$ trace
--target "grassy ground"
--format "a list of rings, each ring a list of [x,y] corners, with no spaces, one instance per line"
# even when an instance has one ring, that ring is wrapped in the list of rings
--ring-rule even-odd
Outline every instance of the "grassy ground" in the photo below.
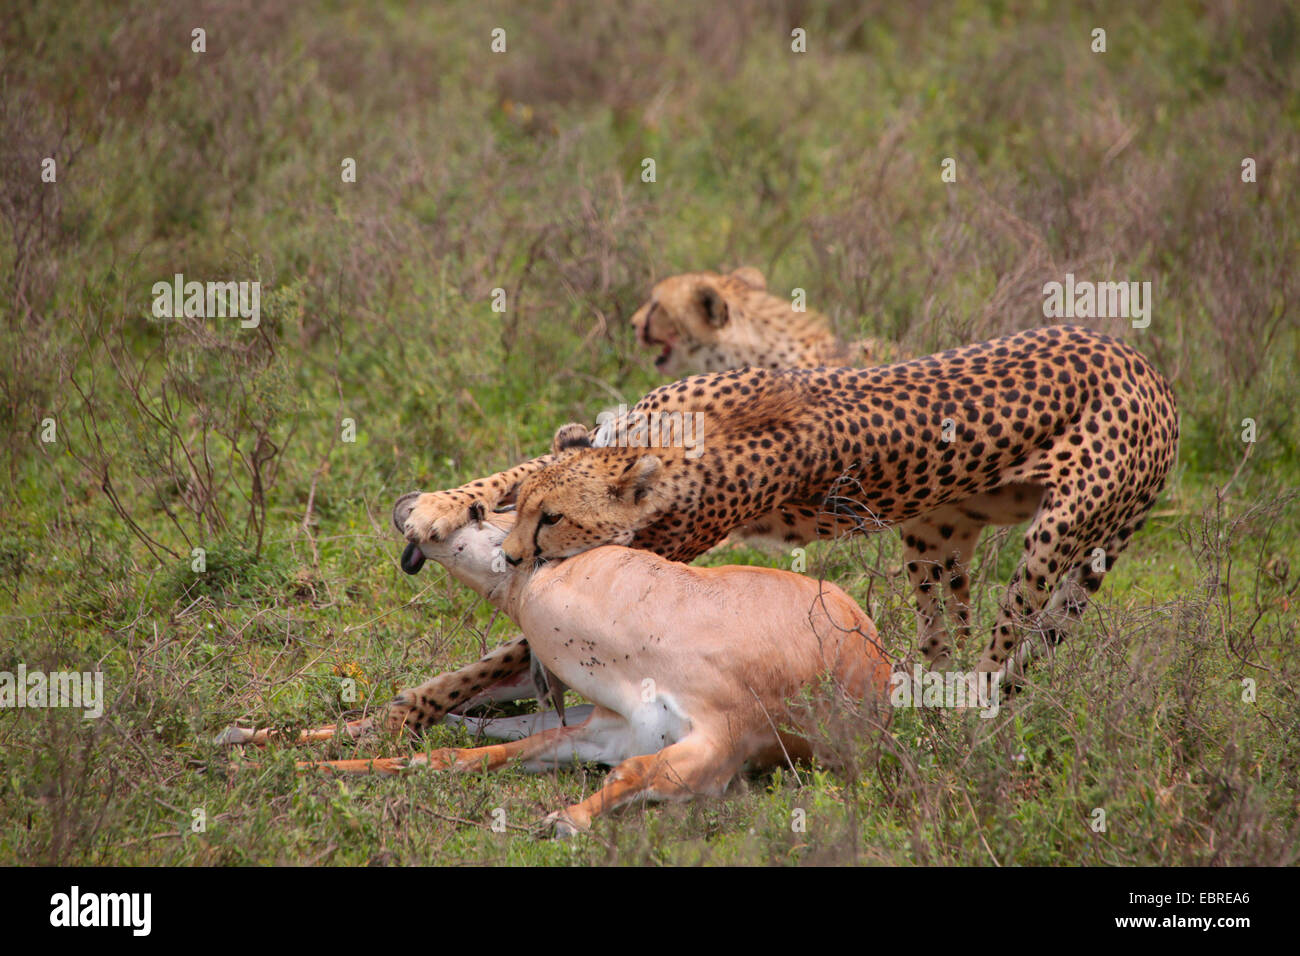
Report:
[[[0,669],[102,670],[107,703],[101,720],[58,709],[0,710],[0,863],[650,863],[1277,864],[1296,862],[1300,660],[1297,644],[1300,292],[1300,17],[1286,2],[1161,4],[743,2],[706,15],[695,4],[551,5],[545,10],[495,2],[321,7],[262,0],[228,5],[55,3],[26,6],[0,19]],[[450,486],[543,450],[555,425],[637,397],[658,382],[626,323],[655,278],[684,269],[759,265],[775,290],[802,288],[843,334],[887,335],[923,351],[1042,323],[1042,283],[1064,278],[1151,281],[1156,299],[1149,329],[1099,321],[1153,358],[1174,382],[1183,412],[1181,459],[1164,498],[1072,636],[1016,705],[992,721],[950,712],[900,712],[883,739],[848,716],[825,728],[828,765],[755,778],[725,800],[627,810],[571,844],[535,840],[527,828],[545,812],[599,785],[600,772],[336,781],[295,777],[288,747],[234,774],[210,737],[236,719],[296,726],[327,721],[474,655],[511,629],[442,574],[401,575],[386,513],[399,492]],[[850,588],[901,654],[914,626],[892,536],[813,550],[810,568]],[[180,272],[193,279],[262,281],[262,322],[154,319],[151,286]],[[1015,534],[985,537],[976,577],[984,627],[1016,558]],[[314,750],[318,753],[397,753],[392,741]],[[788,566],[791,557],[744,551],[734,559]],[[790,52],[793,28],[807,30],[807,54]],[[1107,52],[1090,52],[1094,27],[1106,28]],[[43,158],[56,159],[57,183],[40,181]],[[506,29],[506,53],[490,52],[493,28]],[[940,181],[944,158],[956,159],[957,183]],[[344,158],[356,159],[356,183],[341,182]],[[191,51],[193,28],[206,30],[206,53]],[[656,160],[656,182],[641,181],[642,159]],[[464,739],[442,727],[428,745]]]

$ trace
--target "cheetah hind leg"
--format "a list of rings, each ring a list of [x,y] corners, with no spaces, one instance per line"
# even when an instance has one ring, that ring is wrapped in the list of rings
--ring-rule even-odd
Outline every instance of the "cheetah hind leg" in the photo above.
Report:
[[[1130,517],[1104,547],[1081,549],[1079,563],[1065,574],[1035,623],[1018,646],[1008,665],[1006,679],[1008,690],[1012,693],[1022,685],[1026,668],[1031,662],[1049,652],[1061,643],[1069,629],[1081,618],[1091,597],[1097,590],[1134,533],[1138,531],[1146,518],[1134,519]]]
[[[977,672],[1004,672],[1003,692],[1013,694],[1023,681],[1025,667],[1048,648],[1060,643],[1067,628],[1081,616],[1091,594],[1095,593],[1131,537],[1143,525],[1150,501],[1127,514],[1115,531],[1094,538],[1106,545],[1082,544],[1071,532],[1088,518],[1086,503],[1081,509],[1079,501],[1050,493],[1025,535],[1026,552],[1001,603],[992,638],[977,666]]]

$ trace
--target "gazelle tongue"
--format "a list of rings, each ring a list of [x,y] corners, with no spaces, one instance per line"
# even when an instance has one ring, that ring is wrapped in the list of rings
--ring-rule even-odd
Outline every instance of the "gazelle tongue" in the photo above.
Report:
[[[418,573],[426,560],[425,556],[415,543],[408,543],[401,557],[401,567],[408,574],[413,575]]]

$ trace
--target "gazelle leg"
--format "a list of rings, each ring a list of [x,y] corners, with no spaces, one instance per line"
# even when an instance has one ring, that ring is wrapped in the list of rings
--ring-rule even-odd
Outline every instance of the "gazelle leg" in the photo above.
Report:
[[[637,799],[656,800],[688,799],[696,795],[721,793],[739,766],[725,752],[704,736],[692,735],[656,753],[627,759],[608,774],[601,789],[583,801],[547,816],[545,823],[554,824],[558,836],[565,836],[589,828],[594,817]]]
[[[444,718],[444,724],[463,727],[472,735],[478,738],[497,741],[518,740],[543,731],[566,725],[577,725],[585,722],[595,709],[595,705],[585,704],[566,708],[564,716],[553,710],[541,711],[510,717],[468,717],[452,714]]]
[[[406,757],[354,759],[327,761],[304,761],[297,764],[299,770],[319,768],[330,772],[395,774],[422,767],[460,771],[495,770],[516,759],[526,771],[539,772],[579,760],[613,764],[626,754],[629,731],[628,723],[614,712],[596,707],[586,721],[574,726],[558,727],[511,742],[466,749],[446,748]]]
[[[370,733],[374,728],[374,718],[365,718],[346,722],[341,726],[337,724],[302,730],[296,739],[298,744],[313,743],[331,739],[339,735],[340,729],[345,736],[355,739]],[[276,730],[268,728],[246,728],[232,726],[218,734],[214,742],[218,745],[247,745],[264,746],[277,739],[281,736]]]

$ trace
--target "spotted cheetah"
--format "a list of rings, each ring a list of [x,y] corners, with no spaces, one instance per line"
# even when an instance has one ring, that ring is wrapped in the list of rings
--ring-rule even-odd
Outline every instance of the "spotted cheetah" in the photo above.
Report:
[[[681,448],[592,447],[583,427],[562,429],[554,453],[450,491],[403,495],[394,506],[394,524],[413,543],[445,537],[483,511],[516,499],[520,518],[503,548],[508,561],[534,561],[568,556],[604,544],[627,544],[684,562],[695,558],[737,527],[771,520],[790,544],[904,524],[905,563],[917,597],[921,652],[938,667],[952,655],[938,612],[940,595],[967,587],[965,563],[983,527],[1030,521],[1022,559],[1000,604],[993,634],[976,669],[1018,673],[1037,645],[1021,639],[1028,629],[1055,644],[1149,513],[1174,461],[1178,437],[1178,409],[1169,383],[1141,354],[1114,338],[1077,326],[1052,326],[878,368],[744,369],[697,376],[654,389],[630,413],[642,415],[699,412],[706,416],[703,455],[688,458]],[[404,693],[392,718],[417,727],[436,719],[453,704],[446,691],[475,692],[491,685],[500,666],[484,661]],[[515,642],[493,652],[520,657],[523,644]],[[413,574],[421,561],[403,562]]]
[[[846,344],[834,335],[825,316],[813,311],[797,311],[791,302],[767,292],[765,276],[755,267],[743,267],[725,276],[711,272],[687,273],[666,278],[655,285],[650,298],[631,318],[640,344],[663,349],[653,362],[658,370],[671,378],[748,366],[770,368],[836,366],[869,366],[911,357],[899,346],[884,340],[868,339]]]

